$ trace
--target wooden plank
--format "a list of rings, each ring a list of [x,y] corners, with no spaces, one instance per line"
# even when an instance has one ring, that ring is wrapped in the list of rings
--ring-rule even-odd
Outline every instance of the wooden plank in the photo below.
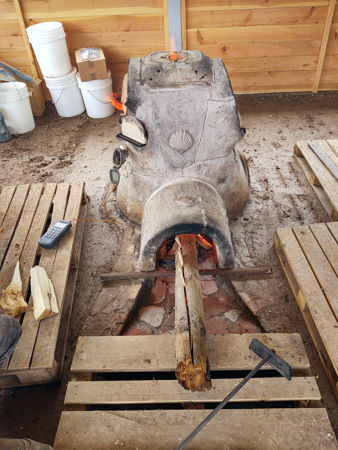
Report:
[[[336,155],[338,158],[338,139],[334,140],[327,140],[327,142],[330,147]]]
[[[325,254],[326,257],[338,277],[338,261],[337,242],[332,235],[329,230],[326,224],[322,223],[323,224],[313,224],[309,226],[318,243]]]
[[[30,185],[26,184],[27,185],[21,185],[17,187],[14,194],[6,215],[2,223],[0,230],[0,268],[5,257],[6,252],[16,228],[18,222],[20,218],[23,207],[24,207],[25,201],[29,191]]]
[[[306,177],[312,185],[312,187],[315,193],[319,199],[322,205],[327,213],[330,218],[334,210],[333,209],[332,205],[330,202],[322,186],[316,186],[312,184],[313,178],[313,173],[310,167],[304,158],[300,156],[296,156],[297,161],[300,166],[302,169]]]
[[[32,359],[30,368],[34,369],[48,367],[52,365],[54,359],[55,351],[63,306],[70,266],[72,258],[76,231],[79,223],[76,220],[79,216],[84,193],[84,182],[77,182],[72,184],[66,211],[63,219],[72,221],[72,227],[68,233],[63,237],[58,246],[52,271],[51,278],[58,303],[60,313],[40,322]]]
[[[112,444],[124,449],[176,449],[193,429],[207,416],[206,410],[186,410],[174,411],[157,410],[153,411],[75,411],[62,413],[53,449],[57,450],[64,449],[81,450],[85,448],[93,448],[107,449],[112,448]],[[221,410],[213,419],[204,430],[195,437],[191,448],[204,450],[229,448],[284,449],[304,449],[309,447],[319,449],[336,449],[336,441],[325,408],[300,408],[291,409]]]
[[[307,260],[313,271],[322,291],[326,298],[334,316],[338,321],[338,280],[337,276],[316,240],[308,226],[301,226],[297,227],[293,227],[292,229],[304,253]],[[338,254],[338,244],[335,244],[335,250],[337,256]]]
[[[199,44],[203,45],[231,43],[236,42],[248,43],[255,42],[270,42],[275,40],[277,36],[281,36],[283,41],[306,41],[321,40],[322,36],[322,25],[318,24],[307,24],[303,25],[289,25],[257,26],[218,28],[187,29],[187,39],[190,44]]]
[[[284,7],[261,9],[217,10],[217,13],[214,9],[199,11],[188,11],[187,18],[187,29],[200,28],[215,28],[247,26],[286,25],[292,25],[313,23],[315,24],[324,23],[327,13],[327,6],[312,6],[295,7],[291,8]]]
[[[292,7],[307,6],[311,7],[315,5],[316,6],[327,6],[328,0],[312,0],[307,1],[295,0],[269,0],[268,4],[265,0],[241,0],[231,1],[213,0],[209,0],[206,4],[205,0],[188,0],[187,7],[188,11],[203,11],[211,9],[215,11],[226,10],[251,9],[255,8],[256,9],[268,9],[282,7]]]
[[[272,57],[259,58],[255,57],[245,58],[234,58],[224,57],[224,62],[227,69],[232,75],[236,72],[245,72],[249,73],[253,72],[272,71],[282,72],[285,71],[311,71],[315,70],[317,58],[316,56],[270,56]]]
[[[112,42],[115,47],[123,45],[144,47],[152,45],[164,45],[164,41],[163,32],[156,30],[151,30],[149,31],[131,31],[127,33],[120,32],[92,33],[72,33],[67,40],[69,43],[70,48],[79,48],[90,44],[93,45],[102,47]]]
[[[330,172],[321,162],[313,152],[308,146],[306,141],[300,141],[296,143],[295,150],[296,152],[300,152],[306,160],[318,180],[326,193],[326,194],[329,199],[331,204],[336,212],[338,209],[338,186],[337,182],[333,176]]]
[[[55,353],[55,359],[59,365],[59,377],[62,376],[66,351],[66,347],[72,311],[77,279],[79,268],[85,224],[85,221],[87,213],[87,202],[81,208],[81,212],[79,216],[82,220],[78,224],[75,237],[74,250],[78,259],[76,266],[71,266],[67,283],[67,287],[65,295],[57,342]]]
[[[336,166],[338,167],[338,155],[333,147],[325,140],[318,140],[313,142],[317,143],[320,146],[321,150],[326,154],[335,165]]]
[[[25,0],[22,5],[23,14],[26,21],[33,19],[59,19],[59,17],[85,17],[117,15],[134,15],[159,14],[163,13],[162,0],[114,0],[113,4],[110,0],[102,0],[98,3],[94,3],[90,0],[73,0],[67,3],[56,0],[50,0],[47,5],[45,1],[41,0]],[[14,18],[10,11],[4,11],[2,17],[4,20]]]
[[[279,89],[293,88],[299,86],[306,90],[310,84],[314,74],[311,71],[302,71],[292,71],[272,72],[268,71],[264,72],[229,72],[231,82],[235,90],[239,88],[248,88],[249,90],[253,90],[258,87],[265,86],[273,86]]]
[[[26,244],[20,259],[22,269],[21,274],[24,288],[28,289],[30,273],[30,268],[35,265],[35,260],[38,249],[38,240],[44,232],[46,223],[49,215],[52,203],[54,203],[52,218],[53,221],[58,211],[56,201],[58,193],[54,196],[56,188],[56,184],[48,184],[45,188],[44,194],[42,196],[27,238]],[[29,307],[24,317],[22,325],[22,334],[20,339],[10,361],[9,369],[14,371],[28,368],[32,353],[36,337],[36,322],[33,315],[32,297],[28,301]]]
[[[34,76],[38,78],[38,74],[34,59],[33,53],[30,45],[26,31],[26,26],[23,17],[19,0],[13,0],[14,5],[21,32],[21,33],[24,43],[25,48],[32,71]]]
[[[187,29],[187,17],[186,4],[186,0],[181,0],[181,26],[182,46],[182,50],[187,50],[187,39],[186,35]]]
[[[12,240],[12,244],[9,248],[7,254],[0,272],[0,291],[6,288],[10,282],[16,265],[19,260],[25,244],[29,230],[41,196],[43,191],[43,184],[33,184],[30,189],[17,226]]]
[[[16,187],[14,186],[4,186],[1,191],[0,196],[0,228],[2,224],[8,210],[10,204],[12,200]]]
[[[184,389],[175,380],[101,381],[84,381],[68,383],[64,404],[68,405],[73,404],[114,405],[123,404],[160,404],[185,403],[195,402],[200,403],[221,402],[227,393],[232,391],[242,379],[212,379],[212,391],[194,393]],[[290,381],[279,377],[274,378],[259,378],[253,379],[231,400],[232,402],[289,401],[311,400],[319,401],[321,397],[314,377],[295,377]]]
[[[334,222],[330,223],[327,223],[327,226],[337,242],[338,242],[338,222]]]
[[[175,335],[157,335],[155,336],[117,336],[79,337],[71,368],[72,372],[115,372],[174,371],[176,367],[175,352]],[[251,370],[259,361],[258,357],[249,350],[249,344],[253,338],[257,338],[267,346],[275,349],[277,353],[289,363],[293,369],[306,370],[310,367],[300,336],[296,334],[281,334],[277,333],[269,334],[263,334],[223,335],[207,335],[208,349],[211,370]]]
[[[247,57],[259,58],[285,56],[302,56],[306,55],[311,56],[315,56],[318,54],[320,46],[320,40],[302,41],[286,41],[278,40],[267,42],[253,42],[249,44],[239,41],[228,44],[225,40],[217,44],[200,44],[190,40],[188,35],[187,38],[187,48],[199,50],[206,54],[207,56],[217,58],[249,58]]]
[[[168,0],[163,0],[163,16],[164,32],[164,36],[165,50],[168,51],[170,50],[170,43],[169,28],[169,24],[168,5]]]
[[[83,17],[75,15],[74,17],[59,17],[58,19],[63,25],[64,29],[67,34],[78,33],[96,33],[117,32],[127,34],[134,31],[152,31],[154,30],[163,31],[164,27],[162,14],[145,14],[143,15],[117,15],[90,17]],[[34,19],[30,21],[31,25],[46,21],[43,19]]]
[[[327,14],[323,31],[322,40],[321,46],[318,58],[317,68],[316,69],[312,91],[314,93],[318,92],[318,89],[320,81],[326,50],[330,32],[333,16],[336,5],[336,0],[329,0],[329,6],[328,4]]]
[[[277,250],[279,245],[298,284],[298,289],[295,287],[297,301],[301,310],[308,310],[315,324],[317,330],[322,340],[323,344],[337,374],[338,372],[338,346],[337,348],[338,334],[337,323],[308,262],[293,233],[290,228],[277,228],[275,235],[278,240],[277,245]]]

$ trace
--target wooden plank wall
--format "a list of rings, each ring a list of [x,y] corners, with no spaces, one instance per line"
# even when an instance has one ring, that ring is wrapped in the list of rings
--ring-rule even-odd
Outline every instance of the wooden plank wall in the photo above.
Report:
[[[45,21],[61,21],[64,27],[70,56],[73,64],[75,64],[74,51],[80,47],[91,46],[102,47],[112,74],[114,90],[120,91],[123,76],[127,69],[127,62],[130,57],[144,56],[154,51],[160,51],[168,48],[169,40],[165,38],[167,26],[167,0],[96,0],[73,0],[69,1],[59,0],[21,0],[20,3],[23,16],[26,26]],[[26,52],[14,6],[13,0],[0,0],[0,59],[32,75],[32,72]]]
[[[182,0],[182,7],[183,41],[188,49],[198,49],[210,56],[222,58],[227,67],[235,93],[289,92],[314,90],[316,71],[330,4],[334,3],[333,19],[329,23],[328,41],[322,68],[319,72],[319,90],[338,90],[338,0]],[[114,91],[120,91],[122,78],[127,69],[127,62],[130,57],[143,56],[155,51],[168,49],[169,44],[167,16],[167,0],[72,0],[68,2],[61,0],[19,0],[25,25],[54,20],[63,21],[71,58],[74,65],[74,50],[83,46],[102,46],[113,77]],[[13,0],[0,0],[0,59],[33,75],[31,61],[26,50]]]
[[[235,93],[243,93],[312,91],[323,34],[330,1],[314,0],[310,1],[290,0],[209,0],[186,0],[187,49],[198,49],[210,56],[222,58],[227,68]],[[338,89],[338,1],[330,0],[336,3],[334,16],[329,34],[329,40],[319,86],[320,90]]]

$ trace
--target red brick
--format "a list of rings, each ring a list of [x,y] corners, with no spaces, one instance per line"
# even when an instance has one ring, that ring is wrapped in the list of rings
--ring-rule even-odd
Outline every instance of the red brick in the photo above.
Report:
[[[151,291],[152,297],[152,304],[157,304],[161,303],[165,300],[167,289],[167,283],[159,279],[158,278],[155,282],[154,286]]]
[[[206,320],[206,329],[208,334],[223,334],[228,333],[231,327],[229,327],[229,323],[226,322],[223,317],[215,316],[217,317],[213,317]]]
[[[225,311],[225,306],[221,303],[209,297],[204,297],[203,300],[203,306],[205,318],[210,318],[208,317],[214,316]]]
[[[133,325],[130,325],[128,329],[123,333],[123,335],[128,336],[145,335],[149,335],[150,333],[146,332],[148,331],[143,330],[132,324]]]
[[[217,284],[216,284],[215,280],[202,280],[201,283],[201,289],[202,293],[206,295],[210,295],[216,293],[218,290]]]

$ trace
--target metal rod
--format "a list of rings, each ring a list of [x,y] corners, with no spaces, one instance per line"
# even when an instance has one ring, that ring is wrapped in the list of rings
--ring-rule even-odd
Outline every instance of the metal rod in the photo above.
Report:
[[[217,268],[207,269],[200,269],[198,273],[202,276],[211,275],[216,275],[225,276],[231,279],[238,279],[269,275],[272,275],[272,268],[267,266],[257,266],[253,267],[242,267],[230,269],[221,269]],[[122,280],[149,278],[175,278],[175,271],[154,271],[150,272],[130,272],[125,273],[113,272],[100,275],[100,280],[103,282],[110,282]]]
[[[196,427],[193,431],[183,442],[176,450],[181,450],[185,448],[191,441],[204,427],[234,396],[260,369],[271,357],[270,355],[266,358],[262,359],[252,371],[234,388],[216,408]]]

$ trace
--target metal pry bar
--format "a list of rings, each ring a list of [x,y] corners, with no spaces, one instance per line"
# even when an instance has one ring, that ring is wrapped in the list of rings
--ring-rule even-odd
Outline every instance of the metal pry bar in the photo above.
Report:
[[[291,381],[291,369],[290,365],[280,358],[273,349],[270,349],[256,339],[254,337],[249,347],[257,355],[262,359],[257,365],[224,399],[193,431],[176,450],[181,450],[187,446],[191,441],[211,420],[238,392],[260,369],[266,362],[273,368],[278,371],[281,375]]]

